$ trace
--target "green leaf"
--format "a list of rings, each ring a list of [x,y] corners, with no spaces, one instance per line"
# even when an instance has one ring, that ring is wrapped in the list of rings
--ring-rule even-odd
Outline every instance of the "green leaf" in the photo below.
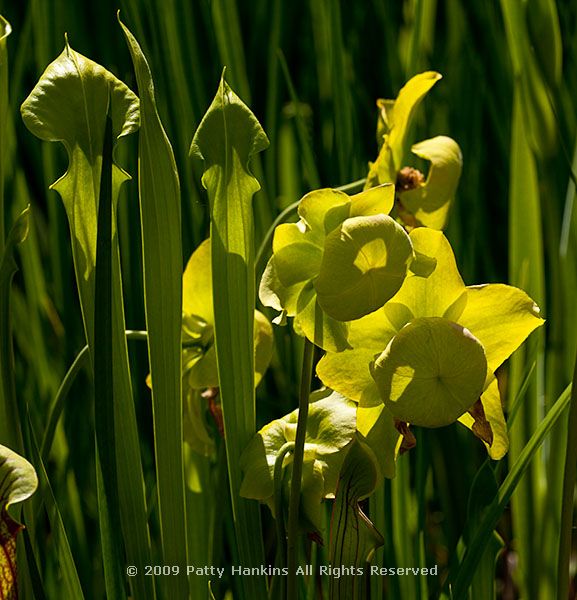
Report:
[[[38,485],[38,479],[34,468],[28,461],[5,446],[0,445],[0,597],[8,599],[18,598],[16,552],[16,535],[24,527],[11,518],[7,510],[10,505],[25,501],[35,492]]]
[[[348,571],[340,577],[330,577],[330,598],[336,600],[360,600],[367,598],[366,577],[358,574],[358,570],[367,574],[367,567],[378,547],[383,545],[384,541],[381,535],[360,508],[359,501],[369,496],[375,488],[378,480],[378,471],[374,452],[358,437],[350,447],[341,470],[331,521],[330,562],[333,567],[347,567]]]
[[[38,83],[21,107],[22,117],[27,128],[41,140],[62,142],[67,150],[71,166],[63,176],[50,187],[62,196],[75,241],[75,258],[82,267],[80,274],[88,280],[94,268],[96,256],[96,233],[98,194],[101,166],[105,119],[108,110],[111,114],[113,139],[117,139],[136,131],[139,125],[139,100],[128,87],[101,66],[73,50],[67,43],[61,55],[47,67]],[[117,201],[119,186],[130,176],[117,166],[113,165],[114,196],[114,207]]]
[[[29,415],[27,415],[26,421],[23,427],[27,444],[30,449],[32,462],[36,465],[39,481],[38,491],[46,510],[46,515],[50,526],[51,536],[50,540],[53,545],[53,551],[58,563],[59,571],[61,575],[59,593],[65,600],[83,600],[85,596],[80,581],[68,537],[59,506],[57,502],[39,450],[37,441],[31,426]],[[34,544],[34,528],[30,522],[29,530]],[[42,542],[47,541],[43,538]]]
[[[319,304],[330,317],[342,321],[350,321],[361,317],[380,308],[400,289],[407,272],[407,267],[413,256],[412,247],[410,240],[404,229],[390,217],[386,215],[377,215],[368,217],[351,217],[327,236],[318,276],[314,283]]]
[[[121,567],[122,553],[121,522],[118,499],[118,483],[117,479],[113,382],[114,378],[113,355],[113,324],[112,257],[113,252],[112,235],[112,132],[111,119],[107,117],[102,152],[102,170],[99,193],[95,279],[94,320],[95,328],[94,335],[93,362],[95,409],[95,432],[97,452],[96,465],[96,474],[100,532],[105,580],[106,594],[108,598],[120,598],[124,594]]]
[[[8,68],[7,45],[7,38],[10,34],[12,30],[9,22],[4,17],[0,15],[0,255],[3,254],[5,241],[5,225],[4,221],[5,217],[4,198],[4,176],[5,152],[7,137],[8,109]]]
[[[180,185],[173,151],[158,114],[151,71],[138,42],[124,24],[120,21],[132,59],[140,95],[139,170],[139,189],[144,275],[145,308],[152,389],[158,503],[164,563],[181,566],[180,575],[162,579],[166,595],[184,598],[188,593],[188,583],[184,567],[187,563],[186,517],[182,447],[181,441],[183,428],[182,409],[181,348],[182,306],[182,259]]]
[[[94,339],[95,271],[98,204],[106,114],[111,114],[113,140],[137,130],[139,123],[139,101],[132,91],[103,67],[76,52],[66,43],[63,53],[49,65],[21,108],[24,123],[32,133],[47,141],[60,141],[66,148],[70,162],[67,172],[51,187],[59,192],[66,210],[71,231],[72,251],[86,337],[93,358],[96,351]],[[130,177],[116,165],[112,163],[112,188],[110,196],[112,207],[112,345],[114,372],[114,407],[115,437],[122,530],[128,563],[136,565],[151,564],[150,543],[139,440],[127,353],[119,251],[115,225],[116,205],[121,184]],[[153,580],[141,571],[130,582],[135,596],[154,597]]]
[[[481,397],[487,373],[487,364],[483,346],[468,330],[446,319],[433,317],[416,319],[406,326],[394,337],[385,350],[375,361],[372,373],[384,403],[395,418],[401,421],[427,427],[439,427],[454,422]]]
[[[0,439],[19,450],[23,449],[19,414],[16,393],[14,376],[15,372],[11,322],[11,286],[13,277],[17,270],[17,266],[15,258],[16,246],[24,241],[28,234],[29,226],[30,210],[28,206],[18,217],[10,230],[0,262]]]
[[[517,459],[511,467],[504,481],[486,509],[479,524],[470,535],[470,541],[462,560],[450,570],[446,585],[452,585],[453,598],[461,598],[466,596],[468,590],[484,551],[491,539],[494,531],[513,494],[545,439],[564,414],[569,404],[571,397],[571,386],[569,385],[559,397],[532,435]]]
[[[424,226],[439,230],[444,229],[447,219],[449,210],[455,194],[462,168],[462,155],[458,144],[451,138],[444,136],[437,137],[415,144],[412,148],[412,152],[418,156],[431,162],[427,180],[416,188],[399,193],[399,198],[405,208]]]
[[[492,498],[498,493],[498,484],[490,464],[486,461],[477,473],[470,490],[467,513],[467,527],[464,533],[464,539],[467,543],[470,532],[479,524],[486,509],[490,505]],[[471,600],[487,600],[496,598],[496,563],[499,555],[504,547],[504,543],[500,535],[495,530],[477,566],[471,585]]]
[[[264,555],[258,506],[239,497],[241,474],[237,459],[255,431],[254,353],[253,349],[254,339],[255,282],[254,265],[252,196],[260,187],[258,181],[251,175],[248,164],[252,156],[267,147],[268,140],[256,118],[231,89],[222,76],[217,93],[195,134],[191,147],[191,153],[204,160],[203,184],[208,193],[211,213],[212,284],[215,319],[215,340],[231,495],[240,563],[249,567],[264,564]],[[266,580],[262,577],[242,579],[245,598],[259,598],[266,596]]]

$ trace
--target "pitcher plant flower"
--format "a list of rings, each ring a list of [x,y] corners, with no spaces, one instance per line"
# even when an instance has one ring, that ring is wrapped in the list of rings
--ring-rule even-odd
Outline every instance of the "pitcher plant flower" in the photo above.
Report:
[[[459,146],[452,138],[445,136],[438,136],[413,145],[411,149],[413,154],[431,163],[427,177],[415,168],[406,165],[405,144],[411,121],[414,112],[425,95],[443,77],[438,73],[429,71],[417,75],[410,79],[400,91],[396,100],[378,99],[377,104],[379,111],[377,127],[378,156],[374,163],[370,163],[366,188],[385,183],[396,183],[396,213],[403,223],[410,228],[421,225],[442,231],[445,226],[450,206],[455,194],[462,168],[462,155]]]
[[[391,184],[373,188],[352,196],[338,190],[322,189],[308,193],[301,200],[298,209],[300,220],[296,223],[281,224],[276,228],[273,240],[273,254],[268,263],[261,281],[259,292],[262,303],[280,311],[274,323],[283,323],[287,316],[294,317],[294,329],[325,350],[340,351],[348,348],[346,322],[357,319],[378,309],[399,290],[409,268],[425,276],[432,266],[426,258],[415,253],[409,237],[404,228],[388,215],[394,203],[394,188]]]
[[[379,310],[350,324],[348,340],[353,348],[341,353],[327,353],[320,361],[317,371],[320,378],[327,385],[359,403],[357,426],[361,432],[370,432],[380,418],[387,420],[410,439],[407,426],[441,427],[458,421],[470,429],[483,441],[491,458],[500,459],[506,454],[508,447],[507,431],[495,371],[524,341],[532,331],[544,323],[536,303],[522,290],[505,284],[465,286],[458,270],[450,244],[441,232],[426,228],[416,228],[409,234],[415,250],[436,258],[436,268],[428,278],[408,276],[397,294]]]

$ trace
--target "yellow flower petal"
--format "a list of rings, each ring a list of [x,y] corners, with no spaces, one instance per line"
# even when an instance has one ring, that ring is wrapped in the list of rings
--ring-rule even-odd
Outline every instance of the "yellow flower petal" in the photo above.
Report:
[[[380,406],[370,407],[366,407],[359,405],[357,409],[357,430],[364,436],[366,441],[374,452],[379,464],[381,475],[387,478],[393,478],[395,475],[395,461],[400,434],[395,427],[393,419],[387,408],[381,404]]]
[[[415,189],[409,190],[400,194],[400,199],[404,207],[414,215],[418,221],[427,227],[440,230],[445,226],[450,206],[455,194],[462,168],[462,155],[458,144],[451,138],[444,136],[437,137],[418,143],[412,147],[412,153],[431,162],[426,182]]]
[[[422,317],[444,316],[460,323],[453,315],[445,314],[464,292],[465,287],[457,267],[452,249],[448,241],[441,232],[426,228],[416,228],[410,235],[415,251],[437,259],[437,265],[434,271],[426,278],[415,276],[408,276],[398,293],[392,298],[391,302],[403,304],[409,308],[415,318]]]
[[[208,239],[200,244],[190,257],[183,275],[183,313],[194,315],[204,318],[211,326],[214,322],[212,291],[210,240]]]
[[[481,342],[485,349],[489,370],[493,372],[519,347],[533,330],[542,325],[544,321],[539,315],[539,309],[532,299],[524,292],[517,288],[502,284],[490,284],[479,286],[467,287],[466,304],[462,313],[457,321],[472,332]]]
[[[375,351],[368,349],[354,349],[336,353],[327,353],[319,362],[317,366],[317,375],[325,385],[356,402],[360,401],[364,390],[369,386],[374,385],[370,372],[369,367],[375,356]],[[378,403],[382,402],[377,393]]]

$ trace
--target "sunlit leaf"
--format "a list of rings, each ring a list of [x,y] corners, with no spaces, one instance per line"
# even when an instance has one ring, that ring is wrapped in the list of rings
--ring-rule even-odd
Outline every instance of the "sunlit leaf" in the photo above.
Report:
[[[81,276],[88,279],[94,267],[96,256],[96,235],[98,192],[101,169],[105,119],[108,111],[111,115],[113,140],[137,131],[139,124],[139,102],[134,93],[122,82],[101,66],[75,51],[66,43],[65,49],[59,57],[47,67],[41,78],[21,107],[22,119],[32,133],[43,140],[62,142],[68,153],[70,165],[66,173],[51,186],[61,195],[76,243],[73,248],[81,255],[76,258],[82,266]],[[113,200],[115,206],[121,184],[129,178],[127,173],[113,164]]]
[[[241,473],[237,459],[255,431],[255,396],[254,317],[256,288],[254,262],[252,197],[261,187],[250,171],[249,162],[253,156],[268,147],[268,139],[256,117],[227,84],[223,75],[213,101],[196,131],[191,147],[191,153],[204,161],[202,182],[208,193],[211,215],[211,252],[215,339],[221,403],[223,414],[231,500],[234,515],[240,561],[247,566],[255,566],[264,563],[264,551],[260,537],[254,538],[254,532],[260,530],[260,516],[257,506],[239,497]],[[262,576],[242,580],[246,597],[260,597],[266,595],[266,582]]]
[[[95,347],[94,317],[95,307],[95,271],[98,204],[100,195],[105,127],[108,114],[111,120],[111,138],[115,140],[135,131],[139,125],[139,101],[135,94],[109,71],[73,50],[66,41],[64,52],[47,68],[21,108],[24,123],[33,134],[47,141],[61,142],[66,148],[69,160],[68,170],[51,186],[60,194],[67,214],[72,240],[72,251],[86,339],[92,354],[111,350]],[[112,330],[115,442],[114,452],[117,458],[119,498],[123,535],[127,558],[132,564],[147,564],[151,561],[147,513],[139,441],[126,343],[119,247],[116,232],[116,206],[121,185],[130,176],[116,165],[112,163],[112,188],[108,197],[111,202]],[[130,581],[135,595],[154,596],[152,579],[140,573]]]

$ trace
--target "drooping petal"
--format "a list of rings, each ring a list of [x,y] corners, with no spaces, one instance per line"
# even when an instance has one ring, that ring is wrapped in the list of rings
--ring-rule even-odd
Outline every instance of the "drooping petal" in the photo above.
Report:
[[[315,245],[305,240],[301,233],[301,239],[285,245],[280,248],[273,246],[276,271],[280,282],[285,287],[289,287],[301,282],[307,281],[313,278],[318,274],[322,258],[322,249]],[[283,227],[281,224],[277,230]]]
[[[503,412],[501,399],[496,378],[492,376],[489,385],[482,395],[481,400],[486,418],[491,428],[493,439],[491,445],[483,441],[490,457],[494,460],[499,460],[504,457],[508,450],[509,444],[506,424]],[[474,420],[469,413],[465,413],[457,420],[472,431]]]
[[[441,231],[445,226],[450,206],[455,194],[462,168],[462,155],[458,144],[451,138],[444,136],[437,137],[418,143],[412,147],[412,153],[431,162],[431,164],[426,182],[411,190],[400,193],[400,199],[404,207],[423,225]]]
[[[216,447],[215,443],[208,430],[205,416],[206,408],[206,403],[199,390],[188,389],[184,397],[183,434],[184,441],[199,455],[209,457],[214,455]]]
[[[487,370],[487,365],[483,346],[468,330],[446,319],[435,317],[415,319],[400,331],[375,361],[372,373],[384,403],[396,419],[420,426],[439,427],[453,423],[477,401],[483,391]]]
[[[539,308],[531,298],[523,291],[517,288],[502,284],[490,284],[478,286],[467,287],[466,303],[463,311],[459,318],[459,323],[471,330],[481,342],[485,348],[489,370],[493,372],[519,347],[533,330],[542,325],[544,321],[539,315]]]

